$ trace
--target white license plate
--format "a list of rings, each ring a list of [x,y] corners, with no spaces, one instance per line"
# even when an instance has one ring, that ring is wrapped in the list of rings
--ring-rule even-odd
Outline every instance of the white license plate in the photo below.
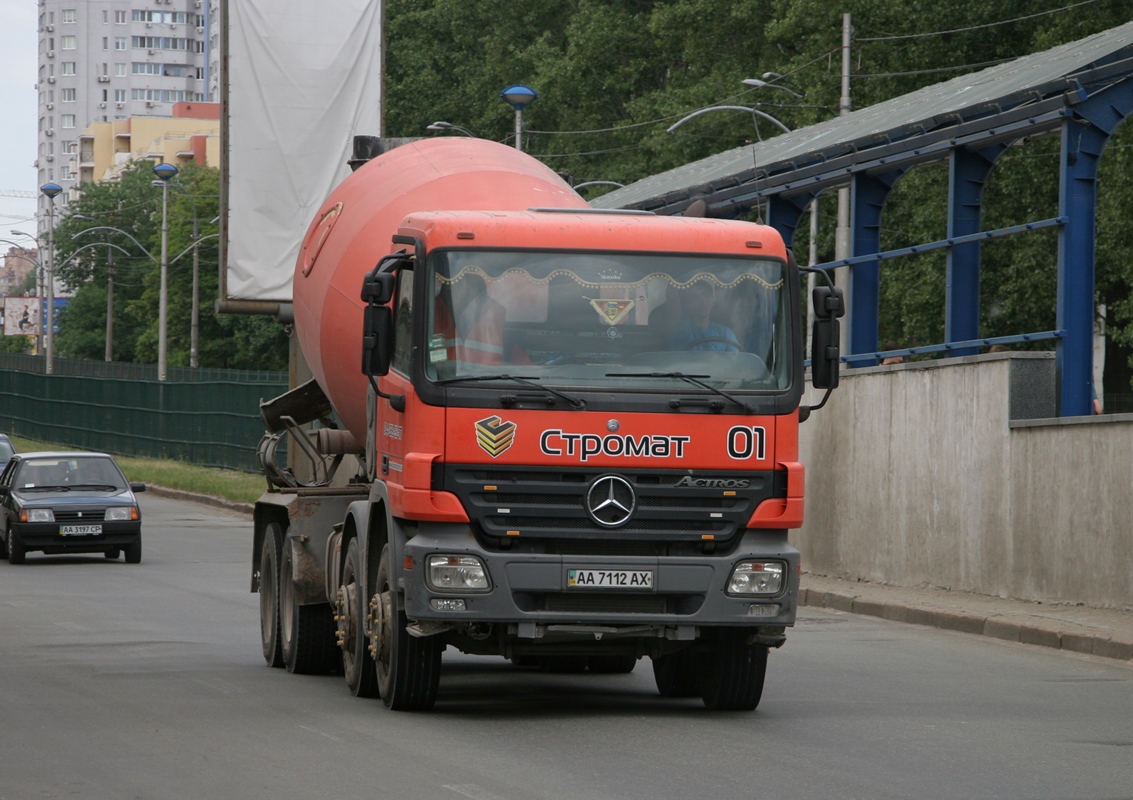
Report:
[[[61,525],[59,528],[59,534],[63,536],[73,536],[100,535],[102,532],[102,525]]]
[[[649,590],[653,588],[653,572],[649,570],[614,570],[592,569],[568,569],[568,588],[625,589]]]

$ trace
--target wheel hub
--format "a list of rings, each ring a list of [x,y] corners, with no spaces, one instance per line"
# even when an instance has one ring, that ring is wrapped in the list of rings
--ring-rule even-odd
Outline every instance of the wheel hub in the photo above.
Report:
[[[386,591],[375,594],[371,599],[369,605],[368,634],[370,641],[370,655],[376,661],[382,663],[388,663],[390,639],[391,635],[390,624],[391,615],[390,602],[390,593]]]

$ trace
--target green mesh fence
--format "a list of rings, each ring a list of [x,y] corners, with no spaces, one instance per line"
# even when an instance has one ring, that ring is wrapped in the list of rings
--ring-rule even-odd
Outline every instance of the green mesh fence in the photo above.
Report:
[[[147,374],[145,365],[125,365],[133,375],[112,374],[116,368],[103,362],[70,362],[58,364],[54,375],[43,374],[42,359],[30,369],[13,368],[6,357],[0,356],[0,430],[17,436],[79,448],[130,456],[170,458],[204,466],[256,471],[255,449],[264,431],[258,408],[261,399],[273,398],[287,390],[287,374],[216,370],[179,370],[166,381],[156,381],[156,371]]]

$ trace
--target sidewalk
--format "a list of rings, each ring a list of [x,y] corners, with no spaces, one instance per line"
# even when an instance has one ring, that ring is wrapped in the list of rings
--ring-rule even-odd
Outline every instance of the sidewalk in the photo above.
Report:
[[[826,608],[1008,640],[1127,661],[1133,659],[1133,610],[1108,610],[1077,606],[1027,602],[932,588],[909,588],[837,579],[804,572],[801,580],[800,605]]]

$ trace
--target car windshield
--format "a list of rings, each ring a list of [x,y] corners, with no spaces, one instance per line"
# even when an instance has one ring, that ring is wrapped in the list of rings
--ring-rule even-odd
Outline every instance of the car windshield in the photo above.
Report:
[[[7,462],[15,452],[13,447],[9,440],[5,439],[0,439],[0,462]]]
[[[791,324],[784,263],[765,258],[478,250],[434,252],[429,260],[434,302],[430,312],[426,375],[434,381],[491,383],[491,376],[518,375],[542,385],[652,391],[690,388],[683,376],[694,376],[713,390],[778,392],[791,386]]]
[[[128,487],[125,479],[116,464],[110,458],[93,456],[65,456],[67,457],[32,458],[22,462],[12,484],[19,489],[54,488],[84,488],[108,491],[123,491]]]

